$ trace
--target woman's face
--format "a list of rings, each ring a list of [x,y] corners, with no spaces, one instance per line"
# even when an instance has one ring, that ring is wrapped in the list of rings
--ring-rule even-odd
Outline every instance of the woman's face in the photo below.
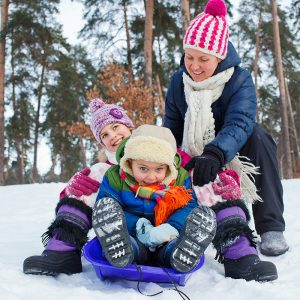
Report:
[[[185,55],[184,62],[187,70],[190,75],[195,82],[199,82],[204,80],[212,76],[221,60],[213,55],[207,54],[198,50],[187,48],[185,51]]]
[[[102,130],[100,134],[100,138],[102,143],[106,148],[108,150],[112,152],[115,152],[123,139],[131,135],[131,130],[126,126],[122,124],[118,123],[113,123],[105,126]]]

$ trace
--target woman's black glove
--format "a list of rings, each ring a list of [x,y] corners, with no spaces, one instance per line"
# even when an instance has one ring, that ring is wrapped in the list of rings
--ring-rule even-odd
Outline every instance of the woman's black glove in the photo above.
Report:
[[[193,179],[193,184],[199,186],[203,186],[203,185],[215,180],[218,171],[223,167],[224,163],[224,155],[222,151],[218,147],[211,145],[205,146],[202,155],[193,157],[186,165],[185,168],[188,171],[194,168]]]

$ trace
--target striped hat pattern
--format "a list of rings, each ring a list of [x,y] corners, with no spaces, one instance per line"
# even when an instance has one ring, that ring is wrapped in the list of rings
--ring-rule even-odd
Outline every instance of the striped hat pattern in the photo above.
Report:
[[[183,42],[183,48],[185,49],[190,48],[201,51],[208,54],[213,55],[221,59],[226,58],[228,41],[229,30],[227,25],[226,18],[227,11],[226,6],[223,0],[209,0],[205,8],[204,12],[200,13],[194,20],[192,20],[186,32]]]

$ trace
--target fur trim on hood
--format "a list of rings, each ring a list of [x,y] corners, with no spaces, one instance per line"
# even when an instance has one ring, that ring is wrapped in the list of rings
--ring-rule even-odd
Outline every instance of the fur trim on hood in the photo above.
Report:
[[[135,129],[125,145],[124,150],[124,154],[120,161],[121,168],[127,173],[132,176],[132,171],[128,160],[132,159],[167,164],[169,167],[169,171],[162,183],[168,185],[172,180],[177,178],[178,171],[176,154],[177,152],[176,141],[172,133],[168,128],[152,125],[143,125]]]

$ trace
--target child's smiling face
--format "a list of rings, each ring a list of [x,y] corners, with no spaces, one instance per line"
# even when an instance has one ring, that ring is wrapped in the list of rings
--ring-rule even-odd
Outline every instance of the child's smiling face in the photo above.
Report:
[[[130,163],[133,175],[133,176],[139,185],[144,186],[150,185],[161,184],[167,175],[167,172],[169,168],[170,167],[166,164],[159,163],[146,161],[142,160],[131,160]]]
[[[131,130],[125,125],[118,123],[113,123],[105,126],[102,130],[100,134],[100,138],[102,143],[106,148],[108,150],[112,152],[115,152],[123,139],[131,135]]]

